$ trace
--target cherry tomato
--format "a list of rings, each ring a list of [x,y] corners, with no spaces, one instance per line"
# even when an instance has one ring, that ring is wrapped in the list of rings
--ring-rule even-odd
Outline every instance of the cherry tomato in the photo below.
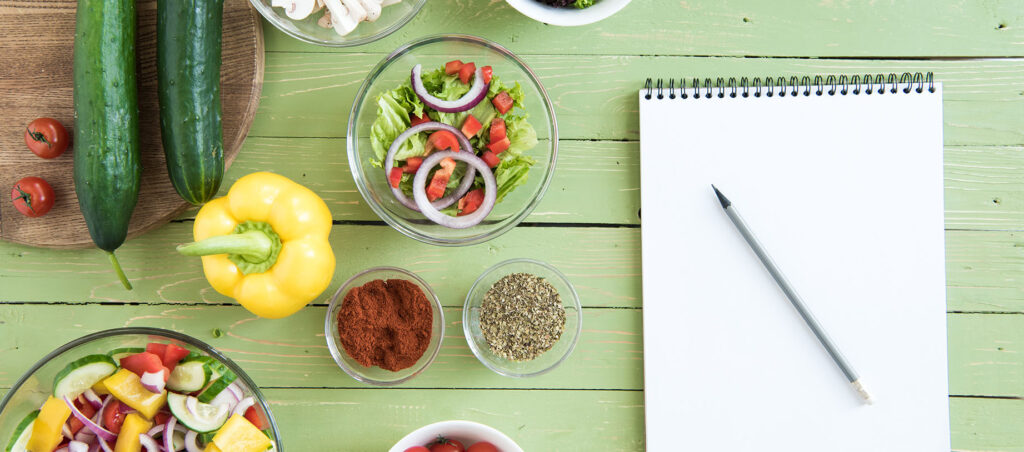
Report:
[[[121,425],[124,421],[125,414],[119,409],[120,402],[116,400],[112,400],[103,411],[103,426],[108,430],[116,434],[120,432]]]
[[[465,452],[499,452],[499,449],[491,443],[485,441],[483,442],[479,442],[472,445],[467,448]]]
[[[465,449],[462,443],[456,440],[451,440],[440,435],[434,442],[429,445],[429,452],[464,452]]]
[[[52,207],[55,201],[55,197],[53,189],[44,179],[37,177],[27,177],[18,181],[12,189],[11,198],[17,210],[28,217],[38,217],[46,214]]]
[[[38,156],[45,159],[50,159],[55,158],[62,154],[67,148],[70,141],[68,133],[64,126],[54,119],[50,118],[39,118],[32,121],[26,128],[24,136],[25,141],[30,150]]]
[[[428,448],[423,446],[414,446],[406,449],[404,452],[430,452]]]

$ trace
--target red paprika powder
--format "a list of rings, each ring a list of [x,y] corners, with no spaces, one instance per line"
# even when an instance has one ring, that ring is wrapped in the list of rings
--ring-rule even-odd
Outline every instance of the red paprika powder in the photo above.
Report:
[[[420,287],[409,281],[401,279],[390,279],[386,281],[377,279],[352,289],[346,294],[338,314],[338,326],[341,344],[348,355],[364,366],[376,366],[391,371],[396,371],[413,366],[425,352],[430,340],[432,330],[433,314],[429,301]]]

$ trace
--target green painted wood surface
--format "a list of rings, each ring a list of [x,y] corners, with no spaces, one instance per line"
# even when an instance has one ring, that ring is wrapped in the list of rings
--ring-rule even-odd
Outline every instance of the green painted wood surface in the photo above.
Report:
[[[298,43],[265,24],[267,70],[261,105],[246,145],[228,174],[226,184],[251,171],[273,169],[311,187],[326,199],[336,221],[331,242],[340,261],[329,292],[294,317],[276,321],[260,320],[208,288],[197,261],[176,255],[172,245],[190,240],[192,209],[173,223],[126,244],[119,254],[137,289],[129,293],[119,287],[102,254],[94,250],[52,251],[0,243],[0,395],[36,360],[61,343],[95,330],[128,325],[158,326],[185,332],[212,343],[237,361],[265,388],[290,451],[383,450],[407,431],[436,420],[465,417],[503,429],[530,450],[643,450],[642,338],[640,277],[638,127],[635,93],[646,77],[712,77],[934,71],[945,86],[944,113],[948,340],[952,442],[955,450],[1024,450],[1024,357],[1024,43],[1024,10],[1016,0],[915,2],[637,0],[613,18],[589,27],[567,29],[539,24],[517,14],[501,1],[432,0],[417,18],[392,36],[361,48],[329,49]],[[345,154],[345,127],[353,96],[367,70],[397,46],[422,35],[455,31],[477,34],[498,41],[521,55],[541,77],[556,106],[562,138],[558,172],[544,201],[522,226],[487,244],[442,250],[407,239],[378,222],[352,186]],[[416,270],[435,288],[447,309],[446,340],[439,359],[426,373],[400,388],[370,389],[343,375],[330,360],[323,342],[322,321],[329,295],[354,272],[386,263]],[[493,375],[471,356],[461,332],[459,316],[467,287],[484,268],[508,258],[527,256],[547,260],[569,274],[584,302],[584,333],[577,351],[561,369],[536,379],[514,380]],[[227,333],[215,339],[214,327]]]

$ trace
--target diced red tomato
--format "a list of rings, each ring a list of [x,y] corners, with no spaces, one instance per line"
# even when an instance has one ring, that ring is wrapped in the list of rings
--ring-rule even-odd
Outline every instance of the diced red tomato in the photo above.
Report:
[[[75,404],[79,411],[87,417],[91,418],[96,414],[96,410],[89,402],[81,403],[76,400]],[[72,435],[76,434],[80,430],[85,426],[76,416],[71,416],[69,419],[69,429]]]
[[[499,141],[490,143],[486,146],[490,151],[496,154],[499,154],[504,151],[508,149],[510,145],[510,140],[506,137]]]
[[[510,95],[506,91],[502,91],[492,99],[492,103],[497,110],[502,114],[504,114],[511,110],[514,102]]]
[[[506,138],[507,134],[506,129],[506,124],[503,118],[494,118],[491,123],[491,126],[489,130],[489,142],[495,142],[500,140]]]
[[[445,64],[445,73],[449,75],[454,75],[458,73],[464,64],[461,60],[453,60]]]
[[[150,353],[152,353],[162,358],[166,354],[167,344],[157,343],[148,343],[145,350]]]
[[[248,421],[261,430],[268,428],[262,418],[257,411],[255,406],[251,406],[245,411],[244,416]]]
[[[433,201],[442,197],[451,176],[456,166],[455,161],[450,157],[441,160],[440,164],[441,168],[435,172],[431,181],[426,190],[428,200]]]
[[[155,373],[159,372],[165,368],[160,357],[154,353],[146,352],[143,352],[121,358],[120,363],[121,367],[131,371],[141,377],[145,372]]]
[[[174,344],[166,344],[166,351],[163,357],[162,361],[165,367],[169,368],[171,370],[183,359],[190,353],[187,349],[178,346]]]
[[[389,182],[393,188],[398,188],[401,181],[403,172],[402,168],[398,167],[393,167],[389,175]]]
[[[403,172],[414,174],[418,170],[422,163],[423,159],[422,157],[411,157],[405,160],[406,164],[403,168]]]
[[[445,130],[438,130],[430,135],[427,141],[426,150],[426,154],[428,154],[434,150],[442,150],[449,149],[455,151],[460,151],[460,146],[458,140],[453,133]]]
[[[468,115],[463,124],[461,130],[467,138],[475,136],[482,128],[482,124],[472,115]]]
[[[497,167],[500,163],[500,158],[494,153],[490,151],[484,151],[481,157],[484,162],[490,167],[493,168]]]
[[[417,116],[414,114],[410,114],[410,126],[414,126],[423,123],[430,122],[431,120],[425,112],[422,116]]]
[[[164,424],[170,418],[171,414],[165,411],[159,411],[154,417],[154,425]]]
[[[493,76],[493,70],[491,66],[485,66],[481,68],[484,83],[490,83],[491,80]]]
[[[462,66],[459,71],[459,77],[462,82],[469,85],[471,79],[474,74],[476,70],[475,64],[471,62],[472,63],[467,63]]]
[[[477,210],[484,200],[484,190],[482,189],[476,189],[469,192],[459,200],[458,205],[459,212],[457,216],[461,216],[469,214]]]
[[[121,403],[117,400],[112,400],[103,411],[103,427],[115,434],[119,433],[121,426],[124,422],[125,414],[121,412],[120,407]]]

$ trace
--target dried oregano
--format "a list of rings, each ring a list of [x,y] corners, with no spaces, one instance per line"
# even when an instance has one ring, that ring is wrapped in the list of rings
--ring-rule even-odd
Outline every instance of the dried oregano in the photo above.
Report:
[[[514,361],[526,361],[534,359],[552,348],[558,341],[564,329],[566,318],[566,313],[557,289],[541,277],[525,273],[514,273],[499,279],[484,295],[480,317],[480,325],[484,336],[492,352],[501,357]]]

